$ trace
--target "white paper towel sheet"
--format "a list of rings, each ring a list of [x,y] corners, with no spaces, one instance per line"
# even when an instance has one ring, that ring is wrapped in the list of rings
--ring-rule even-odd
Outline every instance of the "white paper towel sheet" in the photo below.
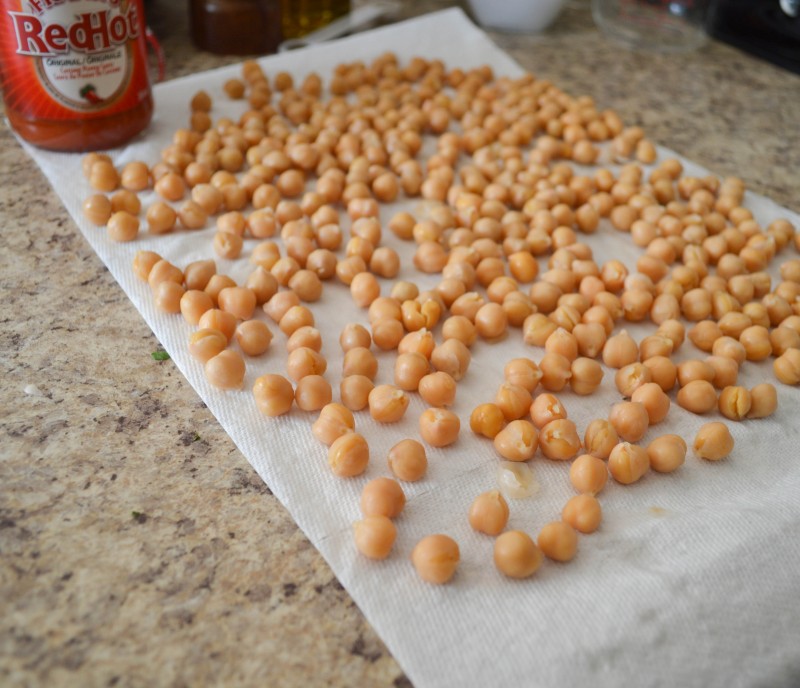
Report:
[[[515,355],[539,359],[543,351],[525,347],[517,331],[498,345],[475,344],[470,372],[459,388],[455,409],[463,420],[460,440],[448,449],[429,449],[430,470],[423,482],[404,485],[408,500],[392,557],[378,564],[357,555],[352,540],[351,523],[359,518],[358,497],[367,480],[387,474],[386,451],[401,438],[417,436],[417,420],[424,406],[416,394],[402,423],[378,427],[365,412],[357,413],[357,428],[370,441],[372,461],[365,476],[349,480],[336,479],[327,468],[325,448],[310,435],[310,415],[297,410],[277,420],[259,415],[250,392],[254,379],[267,372],[285,373],[285,339],[279,330],[266,357],[249,362],[243,391],[221,392],[207,385],[201,365],[189,356],[186,345],[191,329],[180,317],[157,311],[148,286],[135,278],[130,265],[136,250],[151,249],[180,266],[212,256],[213,221],[206,229],[116,244],[82,218],[81,201],[91,192],[80,171],[81,156],[49,153],[27,147],[87,238],[180,368],[255,469],[291,512],[417,686],[800,686],[800,462],[797,390],[779,385],[780,410],[770,419],[728,424],[737,442],[733,455],[720,463],[708,463],[688,455],[686,465],[672,475],[651,474],[628,488],[611,482],[600,496],[605,518],[598,533],[580,537],[577,559],[566,565],[547,561],[533,578],[521,582],[504,579],[492,566],[492,539],[471,531],[465,514],[475,495],[495,486],[496,457],[490,442],[471,435],[468,417],[475,404],[490,400],[502,378],[502,363]],[[516,76],[523,70],[456,10],[450,10],[307,50],[260,60],[268,75],[286,69],[298,80],[313,70],[327,79],[334,63],[372,58],[389,49],[403,61],[415,55],[443,59],[448,66],[492,65],[497,75]],[[145,137],[112,154],[117,166],[136,159],[155,163],[176,128],[187,125],[189,97],[202,87],[214,97],[213,117],[239,115],[242,105],[225,98],[221,84],[241,71],[235,65],[156,86],[156,116]],[[547,521],[556,520],[573,491],[567,477],[568,465],[537,457],[532,463],[542,487],[536,498],[512,502],[509,527],[536,534]],[[419,581],[408,559],[415,541],[432,532],[447,532],[459,542],[463,559],[453,583],[439,588]],[[337,391],[342,359],[337,336],[344,322],[367,320],[341,284],[328,283],[322,301],[313,305],[329,365],[327,376]],[[602,390],[588,399],[566,392],[561,397],[580,432],[619,399],[609,370]],[[608,226],[588,239],[599,262],[619,256],[631,267],[640,251]],[[691,442],[700,425],[719,416],[696,417],[673,405],[668,420],[650,431],[644,441],[667,432],[677,432]],[[752,194],[746,201],[762,223],[785,216],[800,227],[800,217]],[[404,261],[401,276],[433,285],[436,279],[416,277],[410,262],[411,249],[386,232],[385,242],[400,249]],[[741,385],[772,379],[771,363],[744,365]],[[218,260],[218,270],[242,281],[252,267],[245,260]],[[425,205],[416,200],[381,208],[384,223],[401,207],[421,215]],[[380,353],[379,383],[392,381],[392,356]],[[639,338],[654,327],[628,327]],[[680,356],[698,356],[687,341]],[[688,173],[705,173],[686,160]],[[243,256],[256,241],[248,239]]]

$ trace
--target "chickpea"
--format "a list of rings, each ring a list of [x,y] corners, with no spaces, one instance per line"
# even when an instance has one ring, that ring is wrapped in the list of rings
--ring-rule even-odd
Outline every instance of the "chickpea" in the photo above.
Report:
[[[198,322],[198,326],[202,329],[210,328],[221,332],[226,338],[229,343],[232,339],[235,332],[237,322],[235,316],[225,311],[217,309],[211,309],[202,314]]]
[[[374,387],[368,396],[368,402],[370,413],[373,419],[380,423],[391,423],[399,421],[405,413],[409,403],[409,399],[403,390],[393,386],[384,384]]]
[[[435,447],[443,447],[452,444],[457,440],[460,429],[460,421],[457,415],[451,411],[439,408],[429,408],[421,414],[419,422],[420,434],[424,441]]]
[[[424,581],[435,584],[443,584],[452,579],[458,566],[460,558],[460,552],[457,543],[447,535],[435,534],[426,537],[419,541],[412,551],[411,560],[418,574]]]
[[[330,446],[336,439],[349,432],[353,432],[355,427],[355,423],[353,415],[351,411],[341,404],[335,403],[329,403],[322,408],[317,419],[312,425],[312,432],[316,438],[324,444]]]
[[[301,347],[289,353],[286,365],[287,372],[290,378],[296,382],[308,375],[323,375],[327,367],[327,362],[323,356],[314,350],[307,347]]]
[[[774,373],[777,379],[784,384],[791,385],[795,385],[800,384],[800,349],[796,348],[789,348],[782,355],[775,359],[773,366]]]
[[[657,383],[651,382],[643,385],[633,392],[631,399],[632,402],[641,403],[647,412],[649,420],[649,425],[654,425],[664,420],[669,412],[671,403],[669,398]]]
[[[505,417],[500,407],[492,402],[478,405],[472,412],[470,418],[470,428],[475,433],[491,439],[495,438],[505,424]]]
[[[360,506],[362,513],[365,517],[374,516],[381,516],[392,519],[400,515],[405,505],[406,499],[401,487],[395,479],[381,477],[372,480],[365,485],[361,493]]]
[[[474,323],[478,334],[488,341],[497,341],[505,337],[508,326],[508,319],[506,313],[501,305],[497,303],[487,303],[479,308],[475,315]]]
[[[773,355],[777,357],[782,355],[788,350],[792,348],[800,349],[800,332],[782,323],[780,326],[772,330],[769,335]]]
[[[631,442],[635,442],[641,439],[645,434],[649,426],[649,417],[648,412],[644,404],[632,401],[616,403],[612,408],[609,414],[609,420],[617,432],[621,439]]]
[[[493,556],[495,565],[499,571],[510,578],[523,579],[531,576],[539,569],[543,560],[543,553],[529,535],[521,531],[515,530],[501,534],[495,541]]]
[[[680,406],[693,413],[698,414],[703,414],[709,412],[717,406],[717,394],[712,384],[705,380],[693,380],[679,390],[677,397],[677,402]]]
[[[381,560],[388,557],[396,539],[396,528],[390,519],[382,515],[370,515],[354,524],[354,541],[359,552],[370,559]]]
[[[162,260],[161,256],[155,252],[138,250],[133,258],[133,270],[137,277],[143,281],[148,281],[151,270],[156,264]]]
[[[679,435],[669,434],[658,437],[648,445],[646,452],[652,469],[661,473],[666,473],[671,472],[683,465],[687,449],[686,443]]]
[[[404,328],[401,322],[392,318],[383,318],[372,324],[372,337],[373,341],[378,348],[384,350],[396,349],[403,337],[404,333]]]
[[[558,419],[546,424],[541,430],[539,436],[539,445],[545,457],[554,460],[567,460],[573,457],[582,446],[574,422],[568,419]]]
[[[515,358],[508,362],[504,368],[504,376],[507,382],[525,388],[528,392],[533,393],[541,380],[541,372],[536,364],[533,360],[526,358]]]
[[[140,223],[139,219],[134,215],[124,210],[120,210],[112,214],[107,222],[107,232],[110,239],[117,242],[126,242],[134,240],[138,235]]]
[[[443,407],[450,406],[455,402],[456,388],[456,382],[449,374],[441,371],[437,371],[424,376],[419,380],[418,389],[420,395],[427,404],[434,407]]]
[[[328,463],[334,474],[339,477],[354,477],[360,475],[366,471],[369,460],[369,447],[364,437],[357,433],[351,432],[343,435],[333,441],[328,450]]]
[[[450,374],[453,379],[457,381],[461,380],[466,373],[468,369],[471,357],[469,350],[462,342],[456,339],[448,339],[440,345],[435,347],[431,354],[431,363],[435,369]]]
[[[120,180],[119,175],[110,160],[104,159],[98,159],[92,164],[90,164],[88,179],[91,187],[97,191],[106,192],[110,192],[118,188]]]
[[[361,325],[356,323],[349,323],[345,325],[340,334],[339,341],[342,350],[346,353],[350,350],[357,347],[369,348],[372,342],[371,337],[367,329]]]
[[[608,475],[608,470],[604,461],[597,457],[587,454],[583,454],[575,459],[570,468],[570,480],[575,488],[579,493],[583,493],[591,495],[596,495],[603,489],[607,481]]]
[[[217,298],[220,309],[230,313],[240,320],[247,320],[251,318],[256,305],[256,297],[253,291],[245,287],[228,287],[222,289],[219,293]]]
[[[745,329],[741,334],[739,338],[740,344],[744,347],[746,359],[752,361],[759,361],[764,360],[772,354],[772,348],[768,328],[758,325],[754,325]]]
[[[311,374],[303,377],[297,381],[297,385],[295,391],[295,400],[299,409],[306,411],[315,411],[319,410],[331,402],[332,396],[331,385],[320,375]]]
[[[572,389],[576,394],[583,395],[591,395],[600,385],[604,375],[603,371],[599,363],[589,358],[582,357],[574,360],[571,367],[571,375],[570,382]]]
[[[255,320],[246,320],[238,325],[235,332],[235,338],[243,352],[247,355],[252,356],[258,356],[264,353],[268,349],[272,339],[272,334],[267,325],[263,321]]]
[[[426,473],[428,463],[424,446],[419,442],[412,439],[405,439],[394,445],[390,450],[388,456],[388,464],[391,471],[398,479],[409,482],[419,481]]]
[[[510,461],[526,461],[534,457],[538,444],[538,433],[533,424],[525,420],[512,420],[494,436],[494,446],[498,453],[504,458]]]
[[[588,454],[601,459],[607,459],[611,451],[619,442],[619,437],[615,428],[608,420],[602,419],[595,419],[587,427],[584,437],[584,446]]]
[[[157,285],[154,294],[154,300],[157,307],[160,310],[167,313],[180,313],[180,303],[185,291],[183,286],[175,282],[167,281],[163,281]]]
[[[539,366],[542,374],[541,383],[544,388],[549,391],[558,392],[564,389],[572,375],[572,367],[569,359],[559,354],[553,353],[546,353],[540,361]]]
[[[737,386],[727,386],[720,392],[718,403],[720,413],[727,418],[731,420],[743,420],[748,414],[752,405],[750,392],[745,387]]]
[[[622,442],[614,447],[609,455],[608,464],[609,471],[614,479],[621,484],[632,484],[642,478],[649,469],[649,460],[646,448],[626,442]]]
[[[471,505],[468,514],[468,519],[472,528],[478,532],[493,536],[499,535],[504,530],[509,518],[509,507],[507,501],[497,489],[478,495]]]
[[[292,291],[276,292],[263,306],[263,310],[275,323],[279,323],[283,318],[292,308],[300,305],[299,297]]]
[[[112,214],[112,203],[104,194],[93,194],[84,200],[82,207],[84,216],[93,224],[97,226],[105,226]]]
[[[574,497],[569,500],[562,511],[562,520],[581,533],[588,534],[595,532],[599,527],[602,517],[602,510],[599,502],[594,496],[587,494],[582,494]]]
[[[577,550],[578,539],[576,530],[570,525],[562,521],[555,521],[545,525],[540,532],[537,540],[538,546],[544,555],[553,560],[560,562],[567,562],[574,558]]]
[[[719,356],[711,356],[706,358],[705,362],[714,369],[714,376],[711,381],[715,388],[720,389],[729,386],[734,386],[738,378],[739,366],[737,362],[730,358]]]
[[[696,455],[701,458],[711,461],[719,460],[728,456],[734,448],[734,441],[727,426],[721,422],[712,422],[704,425],[700,428],[695,438],[693,447]]]
[[[531,407],[532,399],[531,394],[524,388],[507,382],[500,385],[495,396],[495,403],[502,412],[507,421],[515,420],[521,418],[528,413]]]
[[[215,329],[205,328],[193,333],[190,338],[189,345],[189,351],[192,356],[204,364],[210,359],[225,350],[228,344],[228,341],[224,334]]]
[[[751,418],[760,418],[769,416],[777,409],[777,393],[775,387],[769,383],[761,383],[750,390],[751,407],[746,417]]]
[[[322,341],[321,334],[318,329],[312,326],[302,326],[295,330],[288,338],[286,342],[286,349],[288,354],[299,348],[304,347],[312,349],[320,353],[322,346]]]
[[[695,380],[702,380],[712,382],[715,376],[715,370],[713,366],[706,361],[702,361],[695,359],[689,359],[679,364],[677,369],[678,373],[678,380],[680,385],[684,386]]]
[[[369,349],[362,347],[355,347],[348,350],[344,356],[342,376],[361,375],[365,376],[371,380],[374,380],[378,369],[378,362],[376,358]]]
[[[207,380],[215,387],[222,389],[237,389],[241,387],[244,379],[245,371],[245,363],[241,356],[238,352],[231,350],[224,350],[206,361],[204,368]]]
[[[618,369],[637,361],[639,357],[639,351],[638,346],[631,336],[624,329],[618,334],[611,337],[607,340],[604,346],[602,355],[603,361],[607,366]]]
[[[577,342],[579,354],[584,357],[595,358],[602,352],[607,340],[607,336],[606,331],[602,324],[595,322],[588,323],[579,323],[573,329],[572,334]]]
[[[343,377],[340,383],[340,397],[343,404],[349,409],[353,411],[361,410],[367,407],[369,395],[375,387],[371,379],[362,375],[352,375]]]

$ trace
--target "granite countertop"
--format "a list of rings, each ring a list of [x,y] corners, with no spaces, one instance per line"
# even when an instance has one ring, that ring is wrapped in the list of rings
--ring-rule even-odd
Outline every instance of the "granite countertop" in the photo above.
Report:
[[[401,669],[317,553],[170,361],[156,362],[149,356],[159,344],[75,227],[41,173],[21,149],[4,122],[0,126],[0,280],[3,304],[0,337],[0,644],[0,684],[61,686],[262,685],[399,686],[409,684]],[[609,44],[593,26],[587,0],[571,0],[556,24],[542,36],[492,34],[497,43],[538,76],[548,78],[570,93],[592,95],[601,107],[614,106],[627,122],[642,124],[652,138],[723,175],[740,175],[752,189],[800,212],[799,77],[714,41],[696,53],[678,56],[638,55]],[[196,52],[189,40],[184,4],[156,0],[148,5],[150,20],[166,51],[170,78],[239,60]],[[405,14],[419,14],[451,3],[428,1],[408,4]]]

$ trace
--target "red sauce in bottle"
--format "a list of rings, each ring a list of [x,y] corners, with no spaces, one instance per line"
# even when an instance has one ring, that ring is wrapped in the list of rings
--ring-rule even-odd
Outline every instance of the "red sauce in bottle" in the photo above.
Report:
[[[103,149],[120,145],[144,129],[152,118],[153,104],[147,70],[144,14],[141,0],[0,0],[0,73],[6,114],[12,126],[23,139],[39,147],[61,151],[81,151]]]

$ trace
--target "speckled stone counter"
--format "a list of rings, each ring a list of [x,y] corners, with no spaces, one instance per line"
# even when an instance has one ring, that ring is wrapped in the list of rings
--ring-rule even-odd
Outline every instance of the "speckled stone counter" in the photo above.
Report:
[[[0,682],[3,686],[306,685],[353,686],[405,686],[409,681],[326,565],[170,362],[156,362],[150,355],[159,344],[76,229],[45,180],[3,123],[0,127],[0,278],[2,289],[0,365]],[[590,94],[601,107],[614,106],[628,122],[644,125],[651,137],[723,175],[738,174],[755,190],[800,212],[800,78],[714,41],[694,54],[668,57],[628,53],[607,42],[594,28],[586,0],[573,0],[555,25],[541,37],[492,34],[523,65],[574,94]],[[169,76],[179,76],[237,60],[195,52],[188,39],[184,3],[151,2],[151,22],[167,54]],[[444,7],[448,2],[406,3],[408,15]]]

